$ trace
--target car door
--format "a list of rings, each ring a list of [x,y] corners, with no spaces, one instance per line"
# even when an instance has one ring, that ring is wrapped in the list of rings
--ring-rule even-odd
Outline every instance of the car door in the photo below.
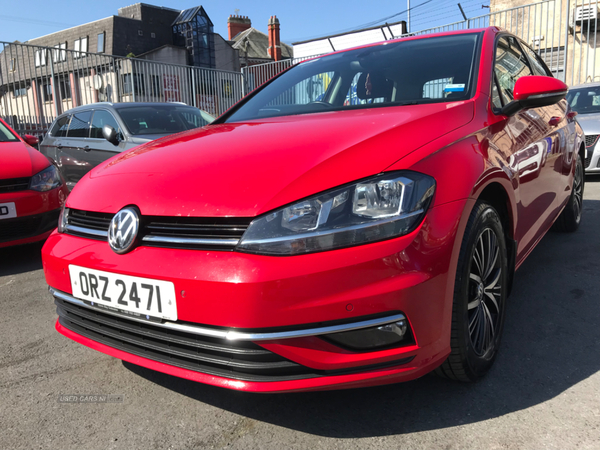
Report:
[[[556,174],[556,182],[557,189],[556,208],[561,207],[568,199],[570,195],[570,176],[573,159],[577,149],[575,139],[576,135],[575,126],[574,115],[569,115],[570,111],[567,100],[565,99],[553,105],[548,106],[544,108],[549,116],[550,134],[553,143],[550,161],[554,166]],[[553,76],[551,72],[541,58],[530,48],[524,42],[520,42],[522,48],[528,57],[535,75],[548,76]]]
[[[48,134],[40,145],[40,152],[56,163],[62,171],[59,158],[63,145],[63,140],[66,136],[71,118],[71,114],[66,114],[61,116],[56,120]]]
[[[57,146],[59,161],[63,175],[69,188],[72,189],[77,182],[83,176],[93,167],[90,163],[88,155],[89,146],[88,145],[92,112],[90,109],[73,113],[69,126],[66,137],[62,138],[60,148]]]
[[[123,140],[123,136],[122,129],[117,120],[110,111],[103,109],[95,109],[92,116],[90,135],[88,142],[87,158],[91,166],[94,167],[106,160],[126,149],[126,144]],[[104,125],[110,125],[117,131],[117,135],[121,137],[121,143],[116,146],[106,140],[101,132]]]
[[[522,110],[506,119],[502,133],[497,133],[495,145],[503,148],[508,154],[508,169],[513,177],[518,213],[517,228],[515,237],[518,242],[517,258],[526,254],[529,250],[546,231],[554,219],[559,175],[556,169],[559,152],[556,141],[555,130],[550,123],[554,110],[546,107]],[[501,36],[497,41],[494,67],[492,104],[498,114],[501,107],[513,100],[513,91],[516,82],[520,77],[534,75],[528,60],[515,38],[511,36]]]

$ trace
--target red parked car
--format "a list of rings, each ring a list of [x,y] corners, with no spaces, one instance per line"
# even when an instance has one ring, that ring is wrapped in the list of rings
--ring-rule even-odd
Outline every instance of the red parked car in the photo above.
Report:
[[[46,239],[57,226],[59,214],[67,196],[68,192],[56,167],[44,156],[32,147],[39,141],[36,137],[28,135],[23,139],[0,118],[0,248],[5,247],[36,242]]]
[[[451,379],[475,382],[489,370],[498,351],[513,274],[551,226],[574,232],[582,217],[584,135],[564,99],[568,86],[553,77],[541,59],[523,42],[497,27],[407,38],[330,54],[296,65],[253,92],[209,126],[151,142],[113,158],[91,171],[72,191],[55,232],[43,247],[44,270],[58,310],[57,330],[74,341],[135,364],[196,381],[243,391],[270,392],[335,389],[384,384],[413,379],[434,370]]]

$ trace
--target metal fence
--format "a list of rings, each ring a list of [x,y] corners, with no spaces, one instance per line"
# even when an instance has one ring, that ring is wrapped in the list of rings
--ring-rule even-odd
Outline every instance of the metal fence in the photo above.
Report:
[[[43,135],[55,117],[70,108],[101,101],[122,102],[178,101],[201,108],[216,116],[221,114],[245,95],[277,74],[308,57],[280,61],[243,68],[241,73],[163,63],[141,59],[111,56],[67,49],[60,46],[49,48],[17,43],[0,42],[0,116],[6,120],[21,134]],[[556,76],[571,85],[600,80],[600,58],[597,47],[597,34],[600,10],[600,0],[545,0],[539,2],[500,11],[494,11],[485,15],[396,37],[495,26],[502,27],[522,38],[539,53]],[[318,96],[318,89],[326,84],[327,80],[312,80],[306,91]],[[428,97],[439,91],[439,86],[425,86]]]
[[[16,43],[0,42],[0,115],[20,134],[43,135],[56,116],[71,108],[101,101],[118,102],[181,102],[198,107],[216,116],[220,115],[243,96],[244,86],[242,73],[162,63],[149,60],[121,57],[71,50],[57,46],[52,48]]]

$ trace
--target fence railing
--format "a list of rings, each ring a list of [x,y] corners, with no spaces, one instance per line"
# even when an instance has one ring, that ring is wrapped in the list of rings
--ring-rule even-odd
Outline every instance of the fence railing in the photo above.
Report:
[[[113,102],[183,102],[205,110],[215,116],[222,114],[243,96],[244,85],[242,73],[163,63],[141,59],[121,57],[71,50],[57,46],[52,48],[16,43],[0,42],[0,116],[6,120],[21,134],[43,135],[56,116],[73,107],[104,101]]]
[[[17,43],[0,42],[0,116],[4,118],[20,133],[43,135],[57,115],[73,107],[102,101],[125,102],[177,101],[198,107],[216,116],[220,115],[245,95],[282,71],[308,57],[286,60],[243,68],[241,73],[164,63],[141,59],[114,56],[71,50],[58,46],[50,48]],[[522,38],[540,54],[556,77],[564,80],[571,85],[600,80],[600,58],[597,47],[597,34],[600,11],[600,0],[546,0],[500,11],[453,23],[410,33],[415,35],[492,26],[499,26]],[[439,86],[427,86],[431,91],[439,90]]]

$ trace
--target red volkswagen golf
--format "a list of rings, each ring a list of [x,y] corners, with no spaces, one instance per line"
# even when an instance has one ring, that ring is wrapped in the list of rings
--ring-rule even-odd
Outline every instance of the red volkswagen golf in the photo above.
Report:
[[[37,137],[26,135],[24,140],[0,118],[0,248],[41,241],[47,238],[56,227],[58,218],[68,192],[57,169],[46,157],[30,146],[37,144]]]
[[[44,270],[58,309],[57,330],[74,341],[131,363],[199,382],[245,391],[268,392],[335,389],[383,384],[413,379],[434,370],[454,380],[475,381],[486,373],[497,356],[513,274],[551,226],[573,232],[582,218],[584,136],[564,98],[568,87],[553,77],[543,62],[523,41],[496,28],[406,38],[335,53],[300,63],[260,87],[207,127],[164,138],[123,153],[92,170],[72,191],[55,232],[43,247]]]

